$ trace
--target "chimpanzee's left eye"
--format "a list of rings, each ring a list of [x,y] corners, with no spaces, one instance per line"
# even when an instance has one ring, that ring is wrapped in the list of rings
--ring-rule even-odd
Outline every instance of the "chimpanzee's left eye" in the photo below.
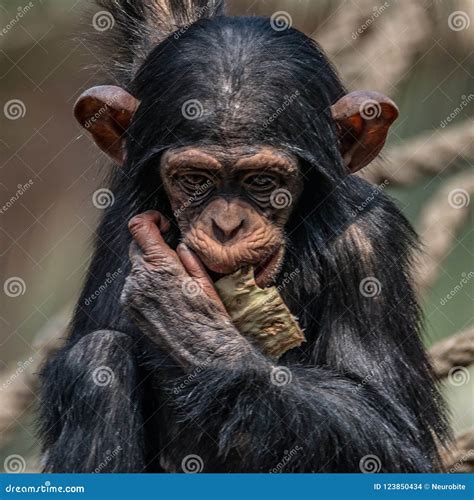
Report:
[[[278,181],[276,177],[272,175],[262,174],[256,175],[250,175],[244,179],[244,183],[247,188],[252,190],[263,191],[271,190],[275,189],[278,185]]]

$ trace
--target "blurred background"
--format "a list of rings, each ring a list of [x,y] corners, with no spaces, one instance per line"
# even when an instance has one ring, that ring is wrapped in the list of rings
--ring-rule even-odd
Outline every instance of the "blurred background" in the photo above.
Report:
[[[474,380],[473,291],[474,277],[472,211],[471,195],[474,191],[474,181],[471,169],[474,153],[474,85],[474,2],[470,0],[370,0],[229,0],[231,14],[272,16],[276,26],[290,24],[316,39],[331,57],[349,89],[374,89],[393,97],[402,112],[390,135],[383,160],[376,160],[362,175],[388,190],[420,233],[425,247],[416,269],[426,320],[425,344],[430,350],[451,410],[451,418],[456,434],[462,436],[457,454],[451,460],[451,471],[466,470],[474,461],[474,445],[471,430],[474,426]],[[101,209],[94,201],[94,193],[103,188],[109,164],[71,117],[74,100],[86,87],[109,82],[102,70],[102,57],[85,33],[106,37],[114,23],[97,23],[100,10],[87,0],[0,0],[0,472],[14,456],[20,470],[37,471],[38,446],[33,423],[37,392],[36,375],[40,362],[65,334],[65,327],[88,267],[91,240]]]

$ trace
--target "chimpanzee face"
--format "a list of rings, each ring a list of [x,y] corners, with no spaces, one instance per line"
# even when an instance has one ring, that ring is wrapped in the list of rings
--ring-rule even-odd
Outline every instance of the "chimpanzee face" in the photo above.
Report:
[[[247,263],[255,267],[257,285],[268,286],[276,275],[282,262],[285,249],[284,227],[303,189],[302,177],[297,158],[285,150],[263,144],[259,147],[253,146],[227,147],[223,145],[201,146],[198,140],[195,146],[171,147],[162,155],[160,168],[161,178],[184,242],[195,251],[214,278],[231,273]],[[376,92],[353,92],[342,97],[330,107],[337,136],[330,139],[337,141],[341,155],[347,167],[348,175],[362,168],[378,155],[384,144],[389,127],[398,115],[398,110],[390,99]],[[75,115],[84,128],[91,134],[98,146],[120,165],[126,164],[127,131],[141,102],[122,88],[111,86],[101,86],[90,89],[81,95],[75,106]]]
[[[185,243],[196,252],[211,274],[229,274],[246,264],[255,265],[256,282],[261,286],[269,285],[279,269],[284,253],[284,236],[283,229],[302,189],[302,183],[296,158],[285,152],[268,146],[225,149],[217,146],[204,148],[182,148],[169,150],[162,157],[160,170],[165,189]]]

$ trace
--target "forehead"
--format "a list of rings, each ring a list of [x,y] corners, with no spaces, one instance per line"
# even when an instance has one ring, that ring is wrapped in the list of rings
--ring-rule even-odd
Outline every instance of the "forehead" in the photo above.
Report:
[[[207,146],[205,147],[182,147],[167,150],[161,158],[161,166],[166,171],[174,171],[193,168],[197,169],[216,170],[235,170],[271,168],[286,173],[298,172],[298,159],[293,155],[283,150],[268,146],[247,146],[226,148],[219,146]]]

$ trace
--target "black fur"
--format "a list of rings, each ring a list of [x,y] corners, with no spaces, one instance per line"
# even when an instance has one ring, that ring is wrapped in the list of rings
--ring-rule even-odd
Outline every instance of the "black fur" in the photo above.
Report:
[[[194,10],[177,10],[183,2],[169,1],[181,29],[178,36],[171,34],[150,51],[149,22],[145,20],[146,2],[105,2],[120,20],[123,64],[135,61],[137,45],[148,55],[135,75],[129,67],[127,86],[142,102],[129,132],[127,164],[114,172],[110,187],[116,198],[98,228],[95,256],[72,322],[69,343],[44,368],[41,416],[46,471],[158,471],[174,469],[186,455],[199,454],[207,471],[271,471],[293,450],[297,450],[282,470],[286,472],[359,472],[362,457],[376,454],[384,471],[425,472],[439,470],[437,446],[447,435],[443,409],[420,339],[420,313],[410,277],[411,256],[417,240],[407,221],[386,195],[356,176],[348,176],[340,155],[329,107],[346,92],[320,48],[297,30],[273,31],[268,19],[215,17],[186,25],[205,2],[189,2]],[[292,374],[292,383],[279,387],[272,384],[268,373],[261,368],[258,356],[237,372],[204,368],[189,381],[175,364],[140,334],[120,306],[119,297],[129,268],[127,220],[135,214],[154,208],[175,220],[161,186],[158,167],[160,154],[172,145],[234,144],[272,144],[297,154],[304,168],[305,190],[287,228],[288,252],[279,280],[283,296],[304,327],[308,342],[281,358]],[[113,385],[100,388],[91,382],[92,371],[105,364],[116,374]],[[197,98],[205,110],[201,119],[189,121],[180,113],[184,101]],[[375,276],[381,284],[381,294],[374,298],[364,297],[359,290],[361,279]],[[107,272],[119,275],[94,301],[86,301],[107,279]],[[297,92],[297,96],[277,120],[267,121],[286,99]],[[106,455],[119,446],[124,450],[102,467]],[[168,238],[173,246],[180,238],[175,224]],[[300,270],[296,279],[284,280],[295,268]],[[163,19],[154,26],[170,25],[169,19]]]
[[[109,32],[110,37],[104,41],[103,35],[100,39],[100,43],[108,48],[113,62],[110,66],[110,70],[121,84],[126,87],[130,82],[138,68],[143,62],[153,47],[178,29],[184,30],[197,20],[203,18],[210,18],[223,14],[223,0],[97,0],[97,4],[111,13],[114,19],[114,28]]]

